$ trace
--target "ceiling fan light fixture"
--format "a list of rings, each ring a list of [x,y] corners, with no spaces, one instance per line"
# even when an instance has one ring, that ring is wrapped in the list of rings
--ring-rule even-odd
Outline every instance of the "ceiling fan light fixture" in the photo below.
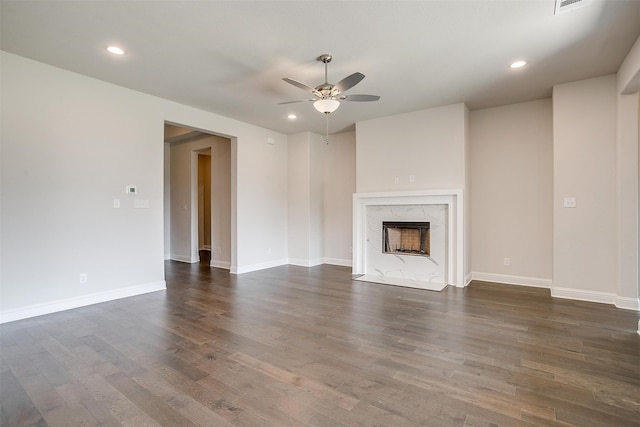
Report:
[[[338,109],[340,105],[340,101],[333,99],[319,99],[313,103],[314,108],[318,111],[322,113],[328,114],[333,112]]]

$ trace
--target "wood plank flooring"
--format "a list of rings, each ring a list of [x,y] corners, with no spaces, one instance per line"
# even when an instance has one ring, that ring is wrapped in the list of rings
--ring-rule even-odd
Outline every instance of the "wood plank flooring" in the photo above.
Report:
[[[168,290],[0,325],[0,393],[2,426],[490,426],[640,426],[640,337],[636,332],[638,313],[605,305],[550,298],[549,290],[475,282],[464,289],[449,287],[440,293],[350,280],[350,268],[331,266],[308,268],[285,266],[234,277],[222,270],[168,261],[165,268]]]

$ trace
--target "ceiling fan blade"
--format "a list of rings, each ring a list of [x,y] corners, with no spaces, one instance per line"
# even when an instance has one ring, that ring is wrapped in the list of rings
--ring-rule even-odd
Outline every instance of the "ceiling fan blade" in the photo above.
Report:
[[[351,88],[361,81],[365,76],[364,74],[357,72],[345,78],[333,86],[341,92],[343,92]]]
[[[340,96],[339,99],[343,101],[361,102],[378,101],[380,98],[380,96],[374,95],[366,95],[356,94],[354,95],[348,95]]]
[[[322,94],[315,89],[305,84],[289,78],[284,77],[286,78],[283,78],[284,81],[304,90],[312,93],[317,96],[322,96]]]
[[[282,102],[278,103],[278,105],[288,104],[304,102],[316,101],[318,99],[316,98],[312,99],[298,100]]]

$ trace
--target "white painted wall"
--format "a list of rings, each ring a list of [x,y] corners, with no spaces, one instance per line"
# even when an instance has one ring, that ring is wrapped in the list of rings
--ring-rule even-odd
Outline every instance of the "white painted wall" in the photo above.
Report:
[[[288,149],[288,172],[289,176],[288,187],[288,252],[289,262],[300,265],[307,265],[310,258],[310,213],[309,190],[310,184],[309,161],[310,152],[309,133],[301,133],[289,136]]]
[[[324,263],[351,266],[352,250],[352,223],[353,195],[356,185],[355,181],[356,141],[355,132],[352,131],[330,135],[330,141],[325,150],[324,171]]]
[[[309,141],[310,145],[309,172],[310,172],[309,191],[310,219],[310,240],[309,255],[310,265],[318,265],[323,263],[324,251],[324,190],[325,186],[324,179],[324,172],[325,158],[327,147],[324,137],[314,133],[310,133]]]
[[[164,256],[165,260],[171,259],[171,226],[170,228],[171,220],[171,174],[170,170],[171,160],[171,155],[170,144],[166,143],[164,145],[164,182],[163,199],[164,208],[163,212],[164,218]]]
[[[233,256],[231,272],[239,273],[286,264],[288,255],[287,234],[287,187],[288,183],[287,136],[245,124],[253,129],[243,138],[237,137],[237,211],[232,211],[232,218],[237,217],[237,270],[234,269]],[[267,143],[267,138],[273,138],[274,144]]]
[[[639,184],[638,186],[639,168],[640,113],[640,98],[639,93],[628,95],[618,95],[618,102],[617,165],[618,231],[618,281],[617,298],[624,300],[617,303],[621,305],[635,305],[638,310],[639,283],[638,278],[638,233],[639,229],[638,222]],[[635,299],[635,304],[631,303]]]
[[[469,111],[464,104],[451,105],[356,123],[356,187],[358,193],[421,190],[462,189],[465,205],[469,204],[468,188],[470,164],[469,153],[471,141],[468,132]],[[472,256],[469,246],[470,238],[467,227],[460,227],[465,229],[462,239],[466,247],[462,249],[466,255],[463,268],[463,274],[466,278],[470,272],[469,260]],[[469,225],[468,215],[473,208],[465,207],[465,224]]]
[[[229,139],[214,135],[205,135],[202,139],[171,143],[170,192],[172,202],[170,206],[171,218],[171,259],[187,262],[198,262],[198,255],[196,242],[192,240],[192,227],[193,211],[197,206],[197,202],[194,198],[191,186],[195,171],[192,171],[193,152],[200,150],[211,148],[211,174],[212,178],[211,197],[212,251],[211,265],[229,268],[231,261],[231,144]]]
[[[550,287],[552,278],[553,244],[553,123],[551,99],[536,101],[474,111],[470,113],[471,153],[471,231],[472,271],[475,279]],[[510,258],[510,266],[504,266],[504,258]]]
[[[554,226],[553,295],[581,299],[599,300],[603,302],[615,302],[616,286],[618,275],[617,206],[616,137],[617,115],[616,76],[613,75],[554,86],[553,95],[554,174]],[[577,208],[563,208],[564,197],[576,197]]]
[[[640,138],[639,124],[640,120],[639,95],[636,93],[632,95],[618,95],[618,147],[617,151],[618,225],[618,283],[617,296],[628,299],[635,299],[638,295],[638,177],[638,142]]]
[[[212,176],[211,195],[211,218],[212,244],[211,265],[215,267],[226,268],[230,268],[231,262],[231,144],[228,139],[212,136],[211,159],[211,172]]]
[[[1,237],[0,284],[2,321],[6,321],[164,288],[163,201],[163,128],[166,121],[229,136],[232,140],[232,219],[232,232],[235,236],[232,252],[232,271],[247,271],[253,268],[277,264],[287,255],[287,178],[287,136],[272,131],[130,90],[10,54],[2,51],[0,82],[2,87],[1,138]],[[133,198],[149,200],[149,209],[133,209]],[[124,194],[125,185],[137,185],[139,194],[131,197]],[[88,274],[87,284],[79,284],[79,273]],[[113,209],[113,198],[121,199],[121,209]],[[267,138],[272,138],[275,144],[266,144]]]
[[[357,192],[375,192],[438,189],[465,188],[465,118],[466,106],[462,104],[451,105],[365,121],[356,123],[356,182]],[[415,182],[409,182],[412,174]],[[397,185],[394,178],[398,178]]]
[[[47,310],[47,305],[55,304],[55,308],[82,305],[84,300],[94,301],[144,291],[164,288],[163,257],[163,125],[159,115],[161,103],[158,99],[6,53],[1,54],[2,117],[1,137],[2,143],[2,267],[0,308],[3,320],[11,320]],[[134,199],[149,200],[149,209],[133,209]],[[137,185],[138,194],[132,197],[124,193],[127,185]],[[78,283],[81,272],[87,274],[88,283]],[[114,210],[112,201],[120,198],[121,207]]]
[[[617,85],[619,94],[632,94],[640,91],[640,36],[634,44],[621,65],[617,73]]]
[[[289,166],[289,191],[288,195],[289,217],[289,233],[288,237],[289,247],[289,263],[294,265],[309,266],[323,264],[324,232],[324,160],[326,145],[322,136],[309,132],[289,136],[288,162]]]
[[[640,184],[640,103],[640,38],[638,38],[622,64],[617,74],[618,104],[618,182],[619,246],[618,250],[619,258],[619,270],[618,305],[640,310],[640,284],[639,267],[640,250],[639,246],[640,236],[639,192]]]
[[[465,232],[463,237],[464,251],[463,263],[464,285],[466,286],[471,280],[471,270],[473,255],[471,245],[471,234],[472,230],[471,217],[472,209],[471,198],[472,197],[471,152],[470,112],[467,106],[464,104],[464,126],[463,130],[464,146],[464,185],[463,189],[464,211],[463,215],[464,227]]]
[[[169,185],[171,202],[169,207],[170,213],[170,239],[171,245],[170,254],[170,258],[176,260],[184,262],[198,262],[197,254],[192,254],[192,239],[191,220],[193,215],[192,196],[192,191],[191,187],[192,181],[191,171],[192,163],[192,153],[188,147],[192,144],[183,144],[187,149],[177,149],[174,144],[170,150],[170,155],[171,159],[169,172],[171,179]],[[202,144],[198,144],[199,148],[203,148]]]

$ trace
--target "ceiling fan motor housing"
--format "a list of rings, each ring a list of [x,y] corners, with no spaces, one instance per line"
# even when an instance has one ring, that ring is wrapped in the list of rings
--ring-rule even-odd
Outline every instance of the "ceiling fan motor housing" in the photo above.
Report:
[[[318,57],[317,60],[326,64],[332,61],[332,55],[328,54],[323,54]]]
[[[337,97],[340,93],[340,92],[336,87],[335,89],[335,85],[325,83],[320,85],[315,88],[322,96],[322,99],[332,98]]]

